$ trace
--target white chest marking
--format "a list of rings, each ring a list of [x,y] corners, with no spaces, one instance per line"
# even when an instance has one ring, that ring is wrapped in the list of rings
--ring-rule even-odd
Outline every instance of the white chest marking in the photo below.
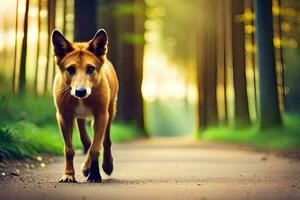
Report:
[[[92,111],[81,102],[83,101],[79,101],[79,105],[76,107],[75,112],[75,117],[80,118],[84,118],[91,117],[92,115]]]

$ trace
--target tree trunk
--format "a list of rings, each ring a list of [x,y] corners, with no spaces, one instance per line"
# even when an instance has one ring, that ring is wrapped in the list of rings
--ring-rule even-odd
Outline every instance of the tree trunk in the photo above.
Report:
[[[231,102],[227,103],[229,102],[231,97],[232,96],[228,95],[228,90],[227,92],[228,87],[232,85],[233,79],[230,75],[233,74],[232,69],[233,62],[232,57],[232,31],[231,14],[232,16],[231,7],[231,1],[225,0],[223,0],[222,5],[223,3],[224,15],[224,37],[225,39],[224,44],[225,50],[224,54],[225,59],[224,74],[224,84],[225,102],[227,114],[227,121],[229,121],[229,109],[231,109]]]
[[[206,55],[206,64],[207,72],[206,76],[210,78],[206,78],[207,94],[207,126],[214,126],[218,125],[217,99],[216,95],[217,69],[217,65],[216,36],[216,11],[215,6],[216,2],[217,1],[213,0],[208,3],[207,8],[207,17],[208,17],[207,21],[209,21],[206,25],[207,30],[206,43]]]
[[[257,84],[256,65],[257,61],[256,58],[255,53],[253,50],[251,53],[251,59],[253,75],[253,87],[254,101],[254,105],[255,109],[256,121],[259,117],[258,105],[257,88]],[[254,14],[255,10],[254,8],[254,4],[253,0],[248,0],[248,2],[247,2],[249,6],[250,11]],[[253,47],[255,46],[255,34],[253,31],[251,34],[251,38],[250,40]],[[250,25],[254,27],[254,19],[252,19],[250,23]]]
[[[240,127],[248,126],[251,124],[249,112],[248,101],[247,89],[245,59],[245,42],[244,23],[238,22],[236,16],[244,14],[244,1],[236,0],[232,0],[231,4],[232,12],[231,18],[232,28],[232,40],[233,62],[233,78],[234,82],[235,102],[235,116],[234,114],[235,122],[235,126]]]
[[[134,77],[134,45],[129,43],[128,41],[124,41],[124,37],[122,42],[123,42],[121,49],[121,54],[122,66],[119,66],[119,74],[118,74],[120,82],[119,99],[118,97],[119,105],[119,116],[121,121],[126,122],[135,120],[135,107],[136,103],[134,93],[135,88]],[[134,30],[134,19],[133,14],[129,16],[123,16],[123,21],[121,24],[121,31],[124,36],[129,33],[132,34]]]
[[[223,85],[221,93],[223,94],[220,100],[223,100],[220,107],[220,105],[219,104],[220,111],[219,109],[220,119],[222,119],[222,124],[227,124],[228,117],[227,108],[227,95],[226,97],[227,89],[227,79],[226,74],[227,76],[226,53],[226,27],[227,24],[226,19],[226,6],[224,6],[224,0],[218,0],[217,7],[217,60],[217,79],[218,84]]]
[[[143,104],[142,89],[143,70],[144,50],[144,35],[145,31],[144,27],[145,17],[145,5],[144,0],[135,0],[135,8],[137,13],[135,13],[135,28],[134,32],[137,37],[142,38],[141,40],[143,41],[138,41],[135,46],[135,78],[136,82],[135,87],[137,102],[137,109],[136,113],[137,123],[139,128],[145,131],[144,122]]]
[[[55,27],[55,16],[56,0],[50,0],[52,1],[47,1],[48,16],[47,21],[48,19],[47,26],[48,35],[47,44],[47,59],[45,71],[44,88],[44,92],[45,94],[48,93],[48,86],[49,74],[49,69],[52,53],[50,49],[51,49],[51,34]]]
[[[14,53],[14,60],[13,67],[12,84],[12,90],[15,94],[16,90],[16,80],[17,66],[17,62],[18,58],[17,57],[18,53],[17,55],[18,49],[18,22],[19,14],[18,16],[19,12],[18,13],[19,5],[19,0],[16,0],[16,14],[15,18],[16,16],[15,25],[15,36]]]
[[[37,44],[36,61],[35,71],[35,75],[34,86],[35,93],[37,96],[38,92],[38,80],[39,64],[40,47],[40,41],[41,25],[41,20],[40,13],[42,5],[40,4],[42,4],[41,0],[39,0],[38,3],[38,29]]]
[[[196,36],[197,40],[197,69],[197,82],[198,102],[198,122],[199,130],[203,132],[207,127],[207,94],[206,75],[205,54],[205,46],[204,42],[206,41],[206,31],[203,27],[203,20],[201,20],[202,23],[200,24],[201,28],[198,28],[198,31]]]
[[[282,43],[283,39],[282,34],[282,27],[281,29],[282,21],[282,16],[281,18],[282,13],[280,12],[279,12],[277,17],[275,18],[274,23],[275,34],[280,40],[281,41],[278,48],[276,48],[275,55],[276,59],[277,77],[278,88],[279,102],[279,107],[281,112],[283,113],[285,109],[285,89],[284,70],[284,65],[283,52]],[[278,7],[280,8],[281,6],[281,0],[278,0],[274,2],[276,2]]]
[[[112,62],[117,72],[119,71],[119,67],[121,66],[120,55],[120,43],[121,43],[120,39],[121,35],[119,30],[120,28],[119,26],[121,23],[117,16],[115,12],[112,12],[112,10],[117,10],[118,2],[120,0],[101,0],[100,3],[101,11],[99,21],[100,19],[100,24],[102,29],[103,27],[107,32],[109,40],[108,43],[108,56],[107,54],[108,59]],[[109,19],[111,20],[107,20],[107,18]]]
[[[20,94],[24,94],[25,93],[26,79],[26,66],[27,48],[27,42],[28,24],[29,4],[29,0],[26,0],[25,14],[24,17],[23,39],[22,44],[21,61],[20,65],[19,82],[19,90]]]
[[[74,9],[75,14],[75,18],[74,23],[75,21],[74,30],[75,30],[74,35],[74,40],[77,41],[86,41],[91,40],[97,31],[97,0],[75,0],[75,5]]]
[[[277,90],[276,73],[274,56],[273,33],[273,27],[272,4],[272,0],[256,0],[256,26],[258,58],[260,81],[260,128],[262,129],[269,128],[275,126],[282,126],[282,121],[279,109],[278,96]]]
[[[134,13],[128,13],[122,17],[122,23],[120,23],[120,31],[123,37],[122,40],[120,59],[122,62],[122,66],[118,66],[118,70],[117,70],[120,83],[120,88],[118,102],[118,119],[123,122],[136,122],[139,128],[145,133],[144,127],[143,106],[143,100],[141,90],[142,83],[143,63],[143,44],[139,44],[129,38],[135,37],[137,32],[143,35],[144,29],[140,27],[143,26],[143,22],[138,21],[137,19],[142,17],[136,15],[138,10],[134,9]],[[135,0],[127,0],[126,3],[130,6],[135,6]],[[121,4],[118,6],[122,6]]]
[[[67,0],[63,0],[63,24],[62,31],[63,35],[66,35],[66,22],[67,8]]]
[[[223,19],[224,24],[223,25],[223,29],[224,33],[223,38],[224,39],[223,44],[224,49],[223,56],[224,62],[223,77],[223,81],[224,99],[224,124],[228,124],[228,116],[227,93],[227,59],[226,50],[226,46],[227,30],[225,29],[228,29],[226,21],[227,15],[226,11],[223,11]]]
[[[216,52],[216,12],[213,6],[215,5],[216,1],[212,1],[208,2],[203,0],[199,2],[201,2],[201,6],[203,9],[200,25],[197,35],[197,46],[198,44],[197,53],[197,61],[198,65],[197,69],[198,89],[198,97],[199,95],[198,105],[199,127],[202,131],[209,127],[218,125],[217,99],[216,98],[216,81],[217,70],[216,61],[217,57]]]

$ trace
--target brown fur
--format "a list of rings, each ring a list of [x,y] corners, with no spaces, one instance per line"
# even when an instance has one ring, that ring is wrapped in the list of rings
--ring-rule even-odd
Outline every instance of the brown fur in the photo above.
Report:
[[[91,41],[80,43],[72,43],[67,40],[57,31],[53,31],[52,38],[57,64],[59,67],[59,72],[55,77],[53,93],[57,112],[57,120],[65,142],[65,156],[66,160],[65,171],[61,181],[66,182],[75,182],[75,173],[73,164],[74,150],[72,144],[72,133],[74,121],[76,120],[80,135],[84,148],[87,153],[86,159],[82,165],[82,171],[88,176],[88,181],[96,182],[101,181],[101,177],[99,173],[98,161],[101,145],[103,142],[104,152],[103,163],[102,167],[107,174],[111,173],[113,168],[111,151],[110,148],[111,144],[110,135],[110,126],[116,111],[116,104],[118,89],[118,80],[112,63],[106,58],[107,48],[107,36],[104,30],[99,30],[95,36]],[[70,91],[79,86],[91,88],[91,94],[85,98],[81,99],[74,96]],[[86,117],[92,117],[93,121],[94,138],[91,142],[86,130]],[[77,72],[73,75],[69,75],[66,69],[71,65]],[[95,66],[95,71],[91,74],[87,74],[87,70],[88,66]]]

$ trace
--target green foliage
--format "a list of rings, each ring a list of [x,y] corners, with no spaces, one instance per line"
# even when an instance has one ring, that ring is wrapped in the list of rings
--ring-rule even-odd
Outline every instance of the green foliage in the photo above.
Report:
[[[19,95],[21,96],[1,96],[2,100],[0,103],[0,116],[1,122],[8,122],[27,121],[39,125],[47,124],[52,123],[56,123],[55,114],[55,109],[53,101],[51,97],[45,97],[25,96]]]
[[[201,136],[201,138],[206,140],[225,141],[237,143],[246,144],[252,145],[264,149],[275,149],[296,148],[300,148],[300,127],[299,123],[300,117],[299,115],[286,114],[284,117],[284,121],[285,127],[280,128],[280,127],[270,129],[262,131],[259,130],[258,125],[250,128],[240,129],[236,129],[229,127],[210,128],[204,132]]]
[[[55,109],[53,101],[51,97],[18,96],[0,96],[0,159],[16,158],[17,159],[29,157],[34,157],[39,154],[48,154],[63,155],[63,139],[58,128],[55,116]],[[139,137],[138,129],[134,125],[128,124],[113,124],[112,127],[111,135],[113,142],[116,142],[128,140]],[[80,139],[76,126],[74,126],[73,143],[75,149],[81,149],[82,145]],[[92,137],[92,131],[90,127],[88,127],[88,131]]]
[[[63,146],[62,140],[60,140],[57,134],[50,133],[51,130],[55,128],[49,127],[40,128],[30,123],[22,122],[14,124],[8,124],[4,127],[0,127],[0,139],[1,137],[0,146],[0,159],[7,158],[16,158],[18,159],[28,157],[33,157],[38,154],[44,153],[51,154],[61,154],[62,150],[62,144]]]
[[[139,137],[139,131],[137,127],[135,125],[131,124],[126,124],[116,123],[112,125],[111,132],[111,137],[112,141],[116,142],[120,142],[129,140],[134,139]]]

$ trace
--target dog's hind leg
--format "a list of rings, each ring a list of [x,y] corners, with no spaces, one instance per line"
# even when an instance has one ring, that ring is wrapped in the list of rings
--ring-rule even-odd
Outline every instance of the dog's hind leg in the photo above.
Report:
[[[91,141],[87,132],[86,127],[86,120],[84,119],[77,119],[77,126],[80,134],[80,138],[83,145],[83,152],[85,155],[90,147],[91,143]]]

